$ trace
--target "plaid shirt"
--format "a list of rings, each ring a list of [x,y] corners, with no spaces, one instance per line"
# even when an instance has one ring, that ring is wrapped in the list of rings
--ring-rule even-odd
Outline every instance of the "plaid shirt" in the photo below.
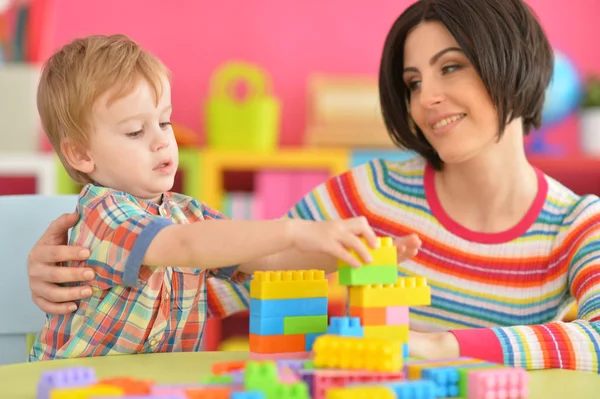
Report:
[[[206,317],[223,317],[248,308],[249,299],[248,291],[242,283],[249,276],[235,271],[235,267],[207,270],[171,267],[151,268],[140,264],[151,241],[162,228],[175,223],[183,224],[210,219],[224,219],[223,215],[189,197],[173,193],[165,193],[161,205],[145,201],[125,193],[93,185],[87,185],[80,194],[77,209],[81,218],[72,231],[69,243],[89,248],[92,254],[87,261],[69,262],[68,267],[92,267],[97,275],[91,284],[93,293],[91,297],[81,300],[76,311],[66,315],[47,315],[44,326],[33,346],[29,357],[30,361],[121,354],[200,350]]]

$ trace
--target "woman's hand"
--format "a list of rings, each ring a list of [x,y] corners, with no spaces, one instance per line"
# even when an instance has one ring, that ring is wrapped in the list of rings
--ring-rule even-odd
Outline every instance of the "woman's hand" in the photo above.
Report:
[[[460,354],[460,349],[457,341],[454,335],[450,332],[419,332],[410,330],[409,333],[409,356],[427,360],[449,358],[457,358]]]
[[[86,248],[67,245],[68,230],[78,222],[78,213],[72,214],[65,214],[54,220],[31,250],[28,259],[28,273],[33,302],[43,311],[49,314],[66,314],[72,312],[77,308],[74,301],[90,296],[92,292],[90,288],[85,286],[73,287],[60,287],[58,283],[91,281],[94,277],[93,269],[86,268],[60,267],[61,262],[77,260],[84,260],[88,258],[89,252]]]

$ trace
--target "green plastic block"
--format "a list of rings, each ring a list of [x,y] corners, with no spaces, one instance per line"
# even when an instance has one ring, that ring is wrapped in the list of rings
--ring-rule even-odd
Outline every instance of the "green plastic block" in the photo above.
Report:
[[[278,386],[278,372],[276,363],[271,361],[260,362],[254,361],[250,361],[246,364],[244,376],[244,388],[248,391],[258,390],[267,393],[271,392]]]
[[[468,391],[468,373],[476,369],[479,370],[484,369],[503,368],[504,366],[499,364],[483,363],[478,363],[474,364],[462,365],[460,367],[456,367],[459,375],[458,388],[459,386],[459,398],[466,398]]]
[[[338,268],[339,284],[343,286],[356,286],[376,284],[395,284],[398,280],[398,273],[397,266],[393,265],[391,266],[364,266],[357,268],[347,266]]]
[[[284,318],[284,335],[301,334],[324,333],[327,331],[328,317],[327,315],[319,315],[317,316],[290,316]]]
[[[229,375],[210,375],[201,379],[201,383],[208,384],[219,384],[228,385],[233,384],[233,376]]]
[[[276,388],[271,394],[272,395],[267,394],[267,399],[311,399],[309,392],[308,385],[304,382],[298,382],[291,384],[279,384]]]
[[[314,362],[312,360],[308,360],[304,362],[303,368],[306,370],[313,370],[315,369]]]

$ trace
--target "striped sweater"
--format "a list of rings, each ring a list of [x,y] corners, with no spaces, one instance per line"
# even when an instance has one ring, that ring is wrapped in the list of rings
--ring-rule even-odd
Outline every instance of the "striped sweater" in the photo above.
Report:
[[[431,287],[431,306],[411,308],[410,328],[422,331],[452,331],[459,342],[460,354],[530,369],[560,368],[599,372],[600,337],[600,199],[594,195],[578,196],[538,170],[538,194],[527,215],[514,228],[498,233],[478,233],[460,226],[445,213],[436,195],[432,170],[423,158],[418,157],[401,163],[376,160],[355,168],[320,185],[293,207],[287,216],[315,220],[336,219],[364,215],[379,235],[399,236],[415,232],[421,238],[422,246],[417,256],[399,266],[401,276],[417,275],[426,277]],[[578,304],[578,320],[569,323],[560,321],[574,303]]]

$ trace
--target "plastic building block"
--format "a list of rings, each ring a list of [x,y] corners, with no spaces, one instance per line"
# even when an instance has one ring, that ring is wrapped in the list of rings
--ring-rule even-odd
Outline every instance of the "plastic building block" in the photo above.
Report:
[[[171,395],[134,395],[120,396],[116,396],[119,397],[129,399],[188,399],[188,396],[184,393],[179,394]],[[102,397],[98,396],[92,396],[90,397],[86,396],[86,398],[93,399],[114,399],[114,396],[107,397],[107,396]]]
[[[284,317],[262,317],[250,315],[249,320],[249,332],[253,334],[265,336],[270,335],[284,335]]]
[[[385,325],[387,320],[387,307],[369,307],[351,306],[349,310],[349,315],[352,317],[358,317],[362,326],[375,325]]]
[[[304,352],[306,347],[306,336],[302,334],[290,335],[258,335],[250,333],[249,336],[249,348],[251,352],[260,353],[273,353],[296,352]]]
[[[301,382],[291,384],[278,384],[273,391],[267,394],[267,399],[311,399],[307,383]]]
[[[235,390],[230,387],[206,387],[204,388],[197,388],[187,389],[185,392],[188,399],[230,399],[231,393]]]
[[[427,361],[417,362],[410,364],[405,365],[405,372],[408,378],[412,380],[422,379],[422,371],[427,368],[439,367],[454,366],[461,366],[465,364],[484,363],[483,360],[465,357],[461,358],[451,359],[443,359]]]
[[[436,392],[435,385],[432,381],[422,380],[416,380],[414,381],[405,381],[386,384],[386,386],[394,391],[396,398],[407,399],[436,399]]]
[[[402,346],[403,359],[408,359],[409,355],[409,344],[407,343],[403,343]]]
[[[209,375],[202,378],[201,381],[202,384],[217,385],[229,385],[233,384],[233,376],[227,374],[224,374],[220,375]]]
[[[321,398],[325,398],[327,391],[336,388],[342,388],[358,384],[363,385],[367,384],[380,385],[386,382],[404,381],[404,374],[402,371],[394,372],[380,372],[374,371],[352,370],[324,369],[324,370],[315,370],[313,380],[313,397],[316,399]]]
[[[363,328],[360,323],[360,319],[356,317],[331,317],[329,325],[326,332],[330,335],[335,335],[353,337],[364,337],[364,332]]]
[[[447,366],[445,367],[426,368],[422,372],[422,379],[432,381],[436,387],[436,397],[442,398],[453,397],[458,397],[459,393],[459,375],[456,367]]]
[[[307,359],[311,356],[311,352],[307,351],[301,352],[293,352],[271,353],[260,353],[250,352],[249,356],[251,360],[271,360],[275,361],[280,360],[302,360]]]
[[[125,395],[136,395],[149,394],[153,383],[152,381],[145,381],[133,379],[134,378],[120,377],[122,378],[101,379],[98,383],[99,385],[103,385],[116,387],[122,389]]]
[[[271,317],[300,316],[326,315],[328,311],[328,297],[316,297],[318,298],[286,299],[261,299],[251,298],[249,307],[251,316]]]
[[[51,390],[55,389],[64,388],[81,387],[94,384],[98,381],[93,368],[74,367],[60,370],[44,371],[38,383],[37,392],[37,399],[48,399]]]
[[[233,361],[231,362],[221,362],[213,363],[211,367],[211,372],[216,375],[224,374],[233,371],[241,370],[245,368],[246,361]]]
[[[368,266],[354,267],[346,266],[338,268],[338,281],[341,286],[357,286],[373,284],[394,284],[398,278],[398,270],[396,265],[391,265],[389,266]]]
[[[272,390],[277,383],[278,377],[278,372],[276,362],[260,362],[250,361],[246,364],[246,368],[244,382],[244,388],[251,391],[256,390],[265,391]]]
[[[409,307],[405,306],[390,306],[386,308],[386,322],[383,324],[390,325],[409,325]]]
[[[266,396],[264,392],[260,391],[241,391],[237,392],[232,392],[230,398],[231,399],[266,399]]]
[[[326,399],[395,399],[396,397],[393,391],[387,387],[371,386],[362,387],[358,385],[357,387],[339,388],[335,388],[331,389],[326,392]]]
[[[393,237],[377,237],[377,248],[369,248],[369,251],[372,257],[372,262],[363,265],[366,266],[373,266],[377,267],[384,266],[392,266],[397,267],[398,262],[397,259],[397,249],[393,243]],[[348,266],[347,264],[342,261],[338,260],[338,268]],[[350,253],[356,258],[360,260],[359,256],[353,251]],[[362,241],[366,243],[366,240],[362,239]]]
[[[318,337],[325,334],[323,333],[314,333],[310,334],[306,334],[305,339],[305,350],[309,352],[313,350],[314,341],[315,341],[317,337]]]
[[[332,335],[322,335],[316,339],[313,347],[314,355],[313,363],[316,367],[327,368],[358,369],[377,371],[386,371],[390,372],[402,370],[402,350],[399,342],[386,340],[351,337],[344,337]]]
[[[49,394],[49,399],[89,399],[93,397],[118,397],[124,395],[124,391],[120,388],[111,386],[97,385],[84,387],[72,388],[53,389]]]
[[[411,306],[431,305],[431,292],[426,280],[424,277],[400,277],[394,285],[369,285],[349,287],[349,298],[350,306],[365,307]]]
[[[268,272],[258,271],[253,274],[253,278],[250,283],[250,297],[257,299],[288,299],[311,298],[318,298],[327,297],[328,289],[328,281],[325,277],[324,271],[320,270],[303,270],[299,271],[288,271]]]
[[[181,397],[187,399],[186,390],[195,387],[201,387],[197,384],[176,384],[156,384],[151,387],[150,395],[160,397],[164,396],[171,397]]]
[[[281,367],[285,367],[290,369],[295,372],[298,372],[304,368],[307,361],[302,359],[281,359],[276,362],[277,366],[281,368]]]
[[[279,380],[281,383],[290,384],[294,383],[299,382],[301,381],[298,375],[295,371],[288,367],[278,367],[279,372],[278,377],[279,375]]]
[[[326,313],[325,315],[311,316],[306,316],[284,317],[284,335],[299,334],[304,334],[325,333],[327,330],[328,317]]]
[[[364,326],[364,338],[371,338],[380,339],[397,340],[403,344],[408,343],[409,335],[409,325],[398,326],[400,325],[385,325],[381,326]]]
[[[488,369],[469,372],[468,383],[468,398],[488,398],[492,399],[509,398],[524,399],[529,396],[529,376],[526,370],[519,368],[503,368],[499,369]]]
[[[491,363],[483,362],[485,363],[464,364],[466,365],[455,366],[457,370],[459,376],[459,380],[458,384],[459,390],[458,396],[466,398],[468,394],[468,376],[471,371],[475,371],[479,369],[492,369],[503,368],[506,366],[499,364],[495,363]]]

